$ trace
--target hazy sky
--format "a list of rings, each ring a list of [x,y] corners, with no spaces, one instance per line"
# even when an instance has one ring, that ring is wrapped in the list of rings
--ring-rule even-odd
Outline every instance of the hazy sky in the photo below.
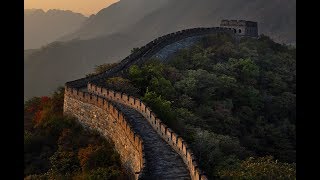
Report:
[[[88,16],[92,14],[95,14],[100,10],[106,7],[115,2],[120,1],[118,0],[24,0],[24,8],[27,9],[31,9],[33,8],[38,9],[42,9],[46,11],[49,9],[55,9],[70,10],[72,11],[81,13]]]

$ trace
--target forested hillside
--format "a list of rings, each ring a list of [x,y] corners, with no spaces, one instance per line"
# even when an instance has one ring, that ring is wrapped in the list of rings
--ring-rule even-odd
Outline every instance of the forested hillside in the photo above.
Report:
[[[82,180],[93,179],[128,179],[128,176],[122,168],[119,155],[114,149],[114,145],[103,138],[98,133],[84,129],[74,118],[62,116],[63,108],[64,89],[60,88],[50,97],[35,97],[26,102],[24,106],[24,174],[26,180],[53,179],[78,179]]]
[[[204,27],[214,27],[219,26],[222,19],[241,19],[258,22],[259,30],[259,34],[265,34],[280,42],[287,43],[295,43],[296,29],[296,0],[262,0],[258,1],[250,0],[196,0],[196,4],[194,0],[122,0],[110,6],[103,9],[95,15],[87,19],[81,28],[67,35],[60,39],[64,43],[53,43],[26,57],[25,66],[25,93],[26,99],[35,96],[41,96],[46,95],[54,91],[59,85],[71,80],[82,78],[83,74],[87,73],[96,65],[120,61],[127,56],[132,48],[143,46],[156,38],[166,34],[189,28]]]
[[[140,98],[149,105],[156,114],[171,128],[185,139],[194,151],[202,169],[212,178],[259,179],[295,179],[296,142],[296,48],[275,43],[268,36],[263,36],[258,39],[244,38],[238,42],[230,36],[225,34],[218,34],[203,38],[201,42],[188,49],[181,50],[165,64],[161,63],[158,59],[152,59],[140,67],[135,65],[131,67],[127,74],[121,77],[115,77],[105,80],[105,87],[130,94]]]

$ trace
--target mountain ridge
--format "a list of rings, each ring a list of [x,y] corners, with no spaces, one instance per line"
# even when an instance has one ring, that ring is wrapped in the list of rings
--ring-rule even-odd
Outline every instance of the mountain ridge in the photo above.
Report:
[[[117,7],[122,6],[122,10],[129,9],[130,3],[137,2],[141,5],[147,0],[125,1],[121,0],[87,19],[79,31],[69,37],[65,36],[68,40],[58,39],[63,42],[52,46],[48,46],[27,57],[27,61],[25,61],[25,93],[29,97],[37,95],[45,95],[68,81],[80,78],[90,71],[97,65],[119,61],[130,54],[130,50],[136,47],[140,47],[160,36],[187,28],[219,26],[221,19],[242,19],[254,21],[258,21],[259,30],[259,34],[264,34],[271,35],[271,38],[286,39],[288,43],[295,43],[295,1],[279,1],[275,0],[269,1],[249,1],[245,4],[243,0],[232,0],[227,3],[220,1],[212,2],[208,0],[201,0],[195,5],[192,0],[152,1],[149,2],[150,10],[147,6],[137,7],[132,7],[131,11],[117,11]],[[96,19],[107,20],[111,17],[116,17],[120,14],[123,21],[119,22],[114,21],[109,21],[99,25],[97,31],[92,31],[86,27],[93,26],[88,22]],[[140,18],[135,17],[129,12],[136,11],[141,11],[148,8],[146,12],[133,12],[139,14]],[[108,17],[104,17],[110,9],[117,14]],[[130,26],[126,26],[126,21],[134,19]],[[83,32],[83,36],[79,35]]]
[[[60,37],[67,33],[74,31],[88,18],[80,13],[76,13],[69,10],[50,9],[47,11],[40,9],[24,9],[24,49],[35,49],[57,40]]]
[[[61,37],[59,40],[64,41],[71,40],[75,38],[86,39],[101,37],[115,33],[119,32],[120,29],[124,29],[130,26],[150,12],[157,9],[170,1],[168,0],[151,0],[147,1],[143,0],[137,0],[129,1],[121,0],[101,10],[96,14],[89,17],[87,21],[76,31]]]
[[[191,0],[170,0],[162,0],[155,4],[155,1],[138,0],[134,0],[135,6],[130,5],[127,1],[122,0],[101,10],[92,18],[88,20],[88,24],[83,26],[76,32],[65,36],[58,40],[69,40],[74,38],[87,39],[109,35],[115,32],[129,33],[132,28],[139,29],[143,34],[143,29],[157,23],[159,27],[172,29],[165,32],[158,31],[162,34],[156,34],[159,36],[170,31],[177,31],[180,25],[182,29],[200,26],[215,26],[219,25],[221,19],[242,19],[255,21],[259,21],[260,32],[267,35],[280,42],[291,43],[295,42],[295,9],[296,5],[295,0],[277,1],[279,0],[263,1],[255,2],[257,1],[231,0],[227,3],[221,0],[216,1],[204,0],[200,0],[196,3]],[[141,17],[138,21],[132,22],[127,22],[134,19],[132,12],[141,10],[142,9],[149,9],[143,11],[144,16],[138,13]],[[101,19],[105,20],[111,17],[119,24],[104,22],[101,22]],[[96,32],[94,25],[100,28],[101,32]],[[287,32],[292,32],[290,36],[284,36]],[[151,15],[154,18],[145,22]],[[120,24],[130,24],[126,26],[118,26]],[[108,30],[111,28],[116,29],[112,31]],[[117,10],[124,10],[122,11],[115,11]],[[139,24],[138,28],[136,24]]]

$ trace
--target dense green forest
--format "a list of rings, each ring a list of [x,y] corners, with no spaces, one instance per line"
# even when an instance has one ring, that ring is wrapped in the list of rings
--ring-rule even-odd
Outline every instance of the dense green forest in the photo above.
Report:
[[[141,66],[132,65],[126,74],[120,77],[113,77],[105,80],[105,87],[130,94],[140,98],[171,128],[185,139],[198,159],[199,165],[206,173],[210,179],[296,179],[296,49],[292,47],[275,43],[268,37],[262,35],[259,39],[247,38],[237,40],[226,34],[217,34],[203,38],[200,42],[188,49],[183,49],[163,63],[160,59],[151,59]],[[25,131],[24,136],[25,154],[24,171],[25,179],[124,179],[128,178],[121,166],[119,157],[112,144],[101,137],[95,132],[85,130],[71,117],[63,116],[62,112],[63,104],[63,87],[49,97],[35,97],[25,103]],[[115,66],[117,64],[104,64],[96,67],[95,72],[89,76],[102,72]]]
[[[181,50],[164,63],[157,59],[151,59],[141,66],[131,66],[128,73],[121,77],[114,77],[107,80],[104,86],[142,98],[163,121],[171,128],[185,139],[195,153],[201,167],[210,178],[261,179],[295,179],[296,145],[296,48],[276,43],[266,36],[262,35],[259,39],[247,38],[236,40],[227,34],[218,34],[203,38],[199,43],[188,49]],[[96,73],[102,70],[104,65],[96,67]]]
[[[50,97],[35,97],[27,101],[24,106],[24,173],[25,179],[31,180],[46,179],[81,179],[85,180],[112,179],[127,179],[127,176],[122,168],[119,155],[114,149],[114,145],[103,138],[96,132],[86,130],[71,117],[63,116],[63,109],[64,89],[60,88]]]

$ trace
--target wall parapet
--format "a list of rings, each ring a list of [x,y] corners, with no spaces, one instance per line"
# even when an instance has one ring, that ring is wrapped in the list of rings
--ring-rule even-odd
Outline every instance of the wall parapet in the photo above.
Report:
[[[138,174],[138,178],[137,176],[136,179],[141,177],[144,175],[145,171],[145,167],[147,166],[147,162],[145,158],[144,145],[143,139],[141,137],[137,132],[135,132],[133,128],[128,121],[125,116],[121,111],[117,109],[113,102],[109,101],[108,99],[89,92],[84,92],[79,90],[75,88],[67,87],[66,85],[65,92],[65,97],[67,97],[75,99],[81,101],[81,102],[91,104],[105,111],[113,117],[121,127],[127,137],[131,143],[132,145],[138,153],[139,161],[138,163],[140,167],[138,172],[131,172],[135,174],[139,173]]]
[[[87,83],[87,90],[91,93],[96,95],[96,97],[103,97],[109,100],[117,102],[128,106],[140,112],[151,125],[156,132],[178,153],[188,167],[192,180],[208,180],[204,172],[199,169],[198,165],[197,160],[193,153],[186,142],[177,134],[162,122],[152,111],[149,107],[138,98],[128,95],[124,93],[118,92],[100,87],[91,83]]]
[[[147,59],[152,57],[157,51],[166,46],[182,39],[190,37],[203,35],[207,35],[220,32],[232,34],[236,34],[236,30],[232,28],[220,27],[213,27],[209,28],[197,28],[187,29],[168,34],[157,38],[142,47],[136,52],[130,55],[125,58],[117,65],[113,68],[103,73],[88,77],[83,78],[73,81],[67,82],[66,85],[67,86],[75,88],[79,88],[86,87],[88,82],[94,82],[109,77],[126,69],[133,64],[137,63],[142,62]]]

